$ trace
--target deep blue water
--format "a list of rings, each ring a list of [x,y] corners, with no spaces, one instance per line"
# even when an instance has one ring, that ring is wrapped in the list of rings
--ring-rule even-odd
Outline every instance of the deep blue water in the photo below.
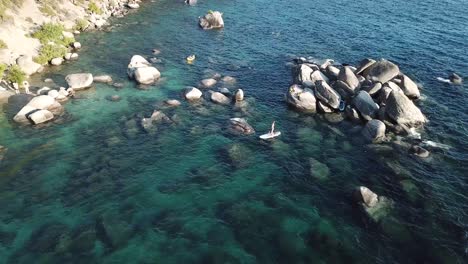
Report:
[[[0,167],[0,262],[11,263],[288,263],[464,263],[468,253],[468,174],[467,87],[437,83],[436,77],[444,77],[453,71],[468,77],[468,5],[463,1],[294,1],[200,0],[196,7],[187,7],[180,1],[162,0],[146,4],[125,18],[113,20],[113,27],[107,31],[82,34],[79,38],[84,47],[78,61],[55,68],[33,79],[53,78],[57,84],[64,84],[64,75],[73,72],[106,73],[125,85],[122,90],[99,84],[66,104],[67,115],[48,125],[34,128],[19,128],[4,116],[0,117],[0,143],[9,149]],[[369,147],[350,131],[352,125],[346,122],[335,124],[320,115],[303,115],[288,109],[283,96],[291,81],[290,69],[285,65],[295,56],[311,56],[318,59],[333,58],[336,62],[355,64],[366,57],[391,59],[422,87],[423,99],[417,103],[430,121],[421,132],[423,139],[450,145],[450,149],[432,149],[430,159],[419,159],[393,149],[391,144]],[[164,108],[161,102],[168,98],[180,99],[183,87],[199,83],[207,69],[238,78],[234,88],[244,88],[249,106],[245,112],[231,106],[219,106],[206,101],[198,106],[185,103],[177,109]],[[395,201],[395,207],[380,225],[373,223],[360,214],[350,198],[351,189],[362,184]],[[159,84],[141,89],[126,78],[126,67],[133,54],[151,57],[152,48],[160,48],[163,63],[157,65],[164,79]],[[225,132],[226,121],[233,116],[246,117],[259,134],[268,130],[273,119],[284,135],[272,143],[259,142],[255,136],[237,137]],[[151,115],[153,109],[160,109],[170,116],[177,115],[178,123],[159,127],[155,133],[146,133],[137,124],[142,117]],[[204,32],[197,27],[197,18],[210,9],[224,12],[225,30]],[[330,173],[326,179],[311,177],[308,158],[313,158],[328,166]],[[184,58],[193,52],[198,56],[194,65],[186,65]],[[106,101],[106,95],[119,94],[123,99],[119,102]]]

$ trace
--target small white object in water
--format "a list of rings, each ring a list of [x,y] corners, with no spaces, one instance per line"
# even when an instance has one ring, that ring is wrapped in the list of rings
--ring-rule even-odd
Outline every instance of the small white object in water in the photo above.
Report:
[[[260,138],[265,140],[267,139],[271,139],[281,135],[281,132],[277,131],[278,132],[271,133],[267,133],[260,136]]]
[[[421,134],[419,132],[415,131],[417,130],[413,127],[409,129],[408,132],[409,135],[407,135],[411,138],[417,139],[421,139]]]
[[[452,82],[448,79],[443,78],[439,77],[437,77],[437,80],[444,83],[450,83]]]
[[[422,143],[425,147],[426,146],[442,149],[446,149],[447,150],[451,148],[451,146],[445,144],[439,143],[432,141],[422,141]]]

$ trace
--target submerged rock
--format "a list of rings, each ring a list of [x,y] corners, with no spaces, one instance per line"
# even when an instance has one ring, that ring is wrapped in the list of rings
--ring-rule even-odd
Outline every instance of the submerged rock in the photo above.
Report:
[[[324,180],[328,179],[330,172],[330,171],[327,165],[313,158],[309,158],[310,171],[310,175],[315,178],[319,180]]]
[[[93,75],[90,73],[78,73],[76,74],[70,74],[65,77],[65,79],[69,87],[75,90],[81,90],[90,87],[93,83]]]
[[[422,158],[426,158],[429,157],[430,153],[429,151],[422,147],[417,145],[413,145],[410,149],[410,151],[412,154]]]
[[[362,207],[365,212],[369,218],[376,222],[379,222],[389,214],[393,206],[393,201],[383,196],[379,196],[366,187],[360,186],[355,192],[354,194],[357,201]]]
[[[223,28],[224,26],[224,22],[222,16],[224,14],[218,11],[210,11],[209,13],[204,16],[199,18],[199,24],[204,30],[213,29]]]
[[[307,88],[303,88],[299,85],[294,84],[289,88],[287,93],[286,95],[286,99],[287,103],[291,105],[297,109],[303,111],[312,112],[316,112],[316,99],[314,95],[313,91]]]
[[[167,99],[169,100],[165,100],[164,102],[166,105],[174,107],[182,105],[180,104],[182,103],[178,100],[174,99]]]
[[[141,125],[146,132],[154,132],[155,129],[157,124],[166,123],[171,123],[171,119],[164,114],[163,112],[155,110],[149,118],[143,118],[141,121]]]
[[[368,121],[362,131],[364,137],[369,141],[376,143],[383,140],[385,137],[386,126],[385,125],[382,121],[375,119]]]
[[[230,132],[237,134],[245,135],[249,135],[255,133],[255,131],[251,125],[247,123],[247,121],[243,118],[232,118],[229,120],[229,124],[228,128]]]
[[[99,76],[94,76],[93,78],[94,82],[105,83],[112,83],[113,81],[112,77],[109,75],[97,75]]]
[[[201,80],[201,85],[205,88],[210,88],[217,84],[217,80],[213,78],[209,78]]]

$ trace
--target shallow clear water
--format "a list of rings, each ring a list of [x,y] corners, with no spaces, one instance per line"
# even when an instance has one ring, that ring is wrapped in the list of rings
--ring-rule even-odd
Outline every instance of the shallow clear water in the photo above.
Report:
[[[468,251],[468,206],[467,191],[468,133],[467,91],[466,86],[454,87],[436,82],[435,78],[454,70],[467,77],[468,7],[458,1],[428,1],[412,3],[405,1],[268,1],[264,0],[202,1],[195,7],[184,6],[181,1],[162,1],[144,4],[140,11],[114,21],[112,31],[82,34],[79,39],[84,46],[77,61],[48,71],[35,79],[53,78],[57,84],[64,84],[64,75],[74,72],[107,73],[126,85],[122,90],[101,83],[66,104],[67,114],[55,122],[41,127],[18,127],[4,116],[0,116],[0,143],[9,149],[0,166],[0,258],[4,263],[55,263],[72,262],[95,263],[336,263],[463,263]],[[423,138],[452,146],[449,150],[433,149],[429,160],[417,159],[385,145],[368,147],[350,129],[352,124],[330,122],[331,118],[298,114],[285,107],[284,93],[291,81],[290,71],[286,66],[292,55],[332,58],[339,62],[354,64],[366,57],[391,59],[422,86],[426,99],[418,103],[430,122],[422,132]],[[162,101],[168,98],[181,99],[181,90],[188,85],[197,85],[207,68],[237,78],[236,87],[244,88],[249,105],[246,109],[205,103],[192,105],[186,103],[175,109],[164,108]],[[350,192],[357,185],[364,185],[395,201],[395,208],[381,224],[374,224],[361,215],[351,201]],[[165,79],[159,84],[141,89],[126,78],[126,67],[131,56],[137,54],[150,57],[152,48],[160,48],[163,62],[157,66]],[[226,119],[237,116],[246,117],[259,133],[267,131],[273,119],[284,134],[272,143],[259,142],[255,136],[235,137],[226,131]],[[219,31],[202,31],[197,26],[197,17],[210,9],[224,11],[226,29]],[[158,126],[158,130],[147,134],[138,124],[142,117],[150,115],[155,108],[179,120],[174,124]],[[314,158],[329,167],[329,177],[315,178],[310,173],[309,158]],[[194,65],[187,65],[183,59],[192,52],[198,56]],[[115,93],[122,96],[121,102],[111,102],[104,98]]]

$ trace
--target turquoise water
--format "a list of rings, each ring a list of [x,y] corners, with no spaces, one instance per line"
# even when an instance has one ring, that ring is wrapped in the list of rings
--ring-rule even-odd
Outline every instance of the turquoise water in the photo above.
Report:
[[[53,78],[58,85],[64,85],[64,75],[74,72],[106,73],[125,86],[120,90],[101,83],[65,104],[67,114],[52,123],[37,127],[18,127],[5,116],[0,117],[0,143],[9,149],[0,167],[0,262],[9,263],[367,263],[463,263],[468,251],[468,208],[467,189],[468,135],[467,89],[438,83],[434,79],[453,71],[467,77],[468,7],[456,1],[426,1],[422,3],[361,1],[246,1],[200,1],[196,7],[185,6],[179,1],[161,1],[143,4],[142,9],[114,22],[108,31],[82,34],[79,38],[84,47],[77,62],[51,69],[35,79]],[[355,64],[364,57],[387,58],[397,62],[402,70],[420,84],[425,98],[419,105],[430,121],[422,133],[423,138],[451,146],[449,150],[433,148],[430,159],[421,160],[393,149],[391,145],[367,146],[350,130],[352,125],[346,122],[334,122],[337,116],[303,115],[287,109],[283,96],[291,81],[290,69],[285,65],[296,55],[335,59],[339,62]],[[169,98],[181,99],[183,87],[197,84],[206,74],[207,69],[238,78],[235,87],[245,89],[248,105],[245,109],[215,105],[207,101],[194,105],[184,102],[179,108],[166,108],[162,102]],[[379,225],[367,220],[352,203],[350,192],[357,185],[364,185],[396,202],[394,210]],[[132,55],[139,54],[150,57],[152,48],[160,49],[162,81],[151,87],[139,87],[126,78],[126,67]],[[229,117],[245,117],[258,133],[268,130],[273,119],[284,134],[272,143],[259,142],[255,136],[233,136],[225,130]],[[219,31],[202,31],[197,26],[197,17],[210,9],[224,11],[226,29]],[[157,108],[178,122],[160,125],[148,134],[139,125],[141,118],[150,116]],[[310,171],[309,158],[325,164],[329,172],[314,178]],[[192,52],[198,56],[194,65],[187,65],[183,59]],[[116,93],[123,98],[118,102],[109,102],[106,97]]]

